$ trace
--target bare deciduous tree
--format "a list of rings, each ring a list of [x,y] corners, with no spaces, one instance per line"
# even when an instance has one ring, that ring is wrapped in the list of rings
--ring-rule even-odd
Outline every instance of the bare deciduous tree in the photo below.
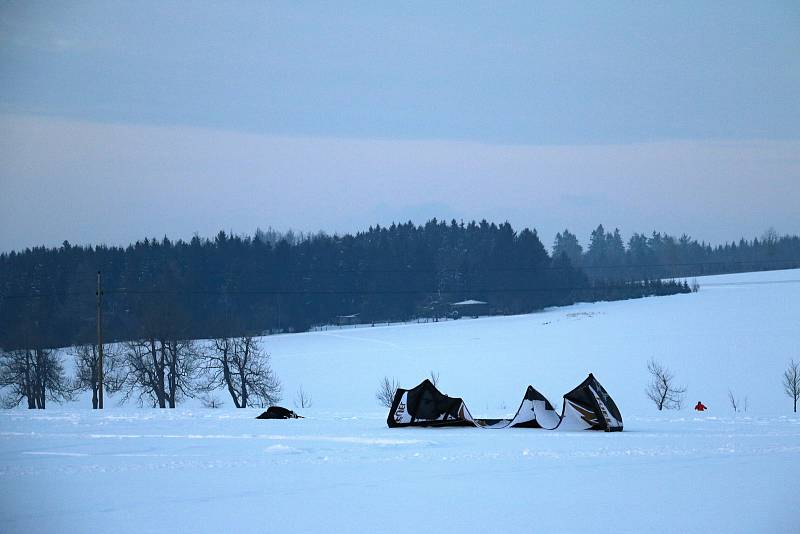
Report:
[[[47,400],[58,402],[73,399],[73,390],[65,374],[62,362],[57,352],[49,349],[36,348],[32,349],[19,349],[0,353],[0,387],[9,388],[2,400],[3,407],[15,407],[25,398],[29,409],[45,409]]]
[[[138,393],[138,401],[141,406],[146,398],[151,401],[154,407],[166,408],[165,362],[163,354],[158,348],[157,341],[153,338],[147,340],[136,340],[125,343],[125,367],[124,384],[125,394],[122,401],[127,400],[134,392]]]
[[[194,379],[197,374],[199,361],[197,345],[193,340],[169,340],[165,343],[167,359],[167,399],[170,408],[175,408],[178,402],[185,397],[193,397],[195,392],[195,384]]]
[[[739,401],[731,390],[728,391],[728,396],[729,402],[731,406],[735,413],[739,413]]]
[[[797,413],[797,403],[800,398],[800,362],[795,362],[793,358],[784,372],[783,379],[783,385],[786,394],[793,399],[793,411]]]
[[[72,355],[74,359],[76,375],[74,381],[74,390],[79,391],[92,391],[92,403],[93,409],[98,409],[99,387],[99,356],[96,344],[77,345],[72,348]],[[104,392],[113,394],[121,389],[122,385],[119,373],[120,356],[116,345],[104,345],[103,378]]]
[[[295,397],[294,404],[296,408],[309,408],[313,405],[313,401],[312,396],[303,389],[301,385],[298,389]]]
[[[270,405],[280,401],[281,384],[271,367],[269,354],[261,349],[257,338],[249,336],[234,338],[220,338],[213,340],[212,345],[203,356],[203,370],[206,378],[205,389],[226,388],[237,408]]]
[[[394,379],[390,379],[385,376],[381,382],[378,390],[376,393],[376,397],[382,406],[389,408],[391,407],[398,385],[397,381]]]
[[[430,371],[430,380],[434,386],[437,386],[439,382],[439,374],[438,372]]]
[[[195,392],[194,379],[197,373],[198,357],[195,343],[190,340],[174,340],[150,337],[143,340],[135,340],[125,344],[124,374],[121,378],[121,387],[126,391],[123,401],[137,392],[140,405],[148,398],[154,407],[165,408],[173,408],[185,397],[192,397]]]
[[[220,408],[224,403],[220,400],[218,396],[211,393],[203,395],[200,399],[203,407],[213,409]]]
[[[669,409],[680,409],[686,389],[684,386],[677,386],[674,382],[674,374],[667,368],[652,358],[647,365],[647,369],[651,376],[651,381],[645,390],[647,397],[651,399],[656,405],[658,410]]]

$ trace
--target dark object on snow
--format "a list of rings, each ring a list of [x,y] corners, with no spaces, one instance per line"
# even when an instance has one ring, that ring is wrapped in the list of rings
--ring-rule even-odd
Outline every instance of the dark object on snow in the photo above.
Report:
[[[698,401],[698,402],[694,408],[697,411],[702,411],[700,412],[707,410],[707,407],[700,401]]]
[[[466,408],[461,398],[452,398],[440,392],[430,380],[425,379],[422,383],[410,390],[397,389],[387,419],[388,427],[415,426],[468,426],[472,424],[466,417]]]
[[[603,430],[609,432],[623,430],[622,417],[615,403],[591,372],[586,379],[569,393],[565,394],[560,427],[568,429]]]
[[[257,415],[257,419],[283,419],[302,418],[302,416],[297,415],[295,412],[279,406],[270,406],[267,410],[258,416]]]
[[[442,393],[427,379],[411,390],[397,389],[387,419],[388,427],[425,426],[472,426],[495,429],[516,427],[521,428],[541,428],[551,430],[558,428],[577,430],[591,430],[622,431],[622,418],[613,400],[591,373],[582,383],[564,396],[564,406],[560,417],[550,402],[532,386],[528,386],[524,397],[514,417],[510,419],[478,419],[473,417],[461,398],[450,397]]]
[[[443,394],[427,379],[411,390],[397,389],[387,420],[388,427],[419,426],[473,426],[496,429],[512,427],[555,429],[561,420],[552,406],[543,395],[529,385],[523,399],[514,417],[510,419],[479,419],[472,416],[461,398],[453,398]]]

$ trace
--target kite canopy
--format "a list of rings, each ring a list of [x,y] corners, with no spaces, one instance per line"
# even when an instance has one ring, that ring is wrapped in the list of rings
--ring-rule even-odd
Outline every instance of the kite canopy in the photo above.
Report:
[[[461,398],[453,398],[443,394],[437,389],[431,381],[427,379],[411,390],[397,389],[394,398],[387,420],[388,427],[417,426],[462,426],[471,424],[466,416],[466,408]]]
[[[561,426],[565,429],[577,429],[619,431],[623,429],[622,417],[614,401],[594,376],[590,373],[588,377],[579,385],[565,395],[561,419]]]
[[[564,405],[560,417],[550,402],[532,386],[528,386],[522,401],[514,417],[510,419],[481,419],[473,417],[461,398],[450,397],[440,392],[432,382],[427,379],[412,389],[397,389],[387,418],[388,427],[423,426],[472,426],[495,429],[515,427],[553,429],[622,431],[622,418],[613,400],[591,373],[582,383],[564,396]]]

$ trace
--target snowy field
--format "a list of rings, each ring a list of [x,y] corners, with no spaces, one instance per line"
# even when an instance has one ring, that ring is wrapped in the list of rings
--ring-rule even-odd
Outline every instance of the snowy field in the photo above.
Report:
[[[108,404],[104,412],[91,411],[88,399],[39,412],[20,409],[0,411],[0,533],[17,532],[371,532],[535,532],[798,532],[800,495],[800,418],[791,413],[791,400],[782,392],[781,373],[791,358],[800,359],[800,270],[702,277],[700,293],[617,302],[575,305],[522,316],[339,330],[263,338],[284,387],[284,405],[291,407],[298,386],[313,395],[313,407],[300,411],[307,419],[283,421],[254,420],[259,410],[205,409],[194,399],[175,411]],[[439,373],[442,391],[462,398],[475,416],[512,415],[530,383],[561,409],[561,396],[592,371],[616,401],[624,417],[624,433],[475,429],[388,429],[374,395],[382,376],[396,377],[404,388],[414,386],[432,370]],[[653,357],[670,367],[688,391],[683,410],[658,413],[645,397],[647,359]],[[727,400],[729,390],[748,405],[747,413],[734,413]],[[711,410],[697,415],[690,407],[701,399]]]

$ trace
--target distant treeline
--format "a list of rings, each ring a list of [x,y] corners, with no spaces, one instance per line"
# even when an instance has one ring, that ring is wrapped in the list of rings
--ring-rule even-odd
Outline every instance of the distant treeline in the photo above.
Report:
[[[195,237],[188,242],[149,238],[126,247],[84,246],[39,247],[0,255],[0,344],[3,348],[64,346],[96,340],[96,272],[102,272],[104,341],[126,340],[160,336],[175,339],[193,339],[275,332],[305,331],[312,326],[346,321],[369,322],[457,316],[452,303],[469,299],[487,302],[479,312],[495,314],[522,313],[582,301],[613,300],[691,291],[687,283],[663,282],[659,279],[704,274],[795,267],[800,265],[800,239],[769,234],[763,239],[712,247],[683,237],[679,239],[656,233],[649,237],[635,234],[625,247],[618,231],[606,233],[601,225],[592,234],[585,253],[573,234],[567,231],[557,235],[551,257],[534,229],[515,232],[510,224],[445,222],[434,219],[423,225],[395,224],[350,235],[300,235],[259,230],[253,237],[220,233],[212,239]]]
[[[750,241],[744,239],[716,246],[694,240],[685,234],[678,238],[656,232],[649,236],[635,232],[625,244],[618,229],[608,233],[600,224],[591,234],[585,252],[575,235],[566,230],[557,234],[553,247],[553,255],[567,254],[574,266],[582,268],[591,278],[634,280],[680,277],[793,268],[800,266],[800,236],[779,236],[774,229],[767,230],[760,240],[756,238]]]

